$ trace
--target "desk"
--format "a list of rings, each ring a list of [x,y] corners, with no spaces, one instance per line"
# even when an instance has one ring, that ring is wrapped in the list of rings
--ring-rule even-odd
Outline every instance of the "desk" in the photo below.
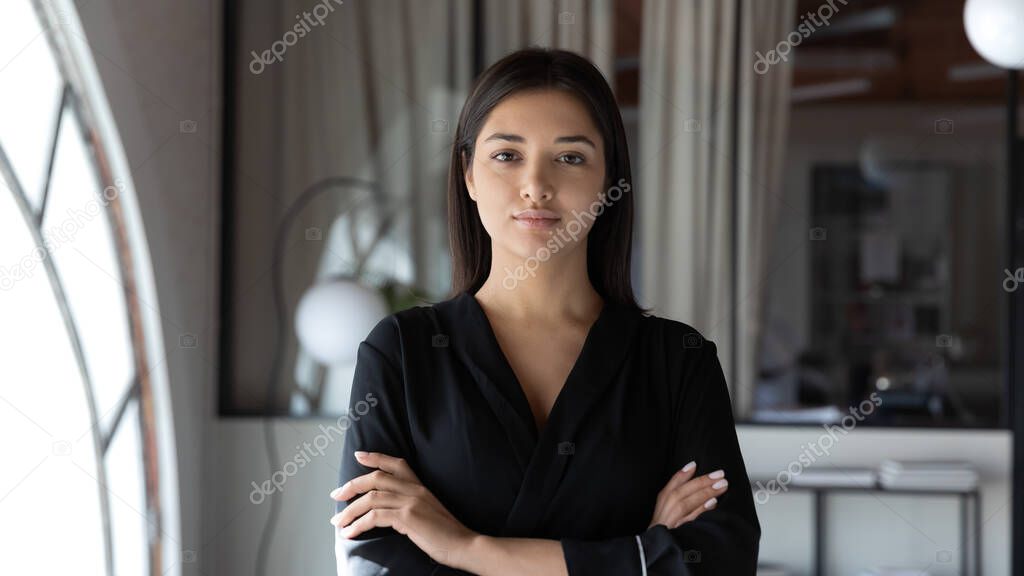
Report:
[[[933,497],[938,496],[956,497],[960,502],[960,574],[964,576],[981,576],[981,497],[979,488],[968,490],[889,489],[877,484],[871,486],[855,487],[824,485],[798,485],[790,483],[783,492],[803,491],[812,493],[813,503],[815,538],[814,557],[815,575],[824,576],[826,563],[825,544],[826,530],[826,496],[830,493],[853,493],[857,494],[876,493],[906,496]],[[751,483],[756,493],[758,486],[778,484],[777,480],[758,480]],[[972,523],[975,534],[969,559],[968,555],[969,536],[967,527]],[[973,571],[969,570],[973,560]],[[969,506],[973,513],[969,515]]]

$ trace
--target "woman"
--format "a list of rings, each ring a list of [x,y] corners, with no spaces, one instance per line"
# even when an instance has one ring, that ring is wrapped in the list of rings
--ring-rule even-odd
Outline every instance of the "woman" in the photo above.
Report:
[[[526,49],[508,55],[479,77],[462,111],[451,156],[448,192],[454,297],[440,303],[401,311],[381,321],[360,345],[352,392],[352,414],[359,414],[345,436],[335,517],[338,563],[352,574],[614,575],[703,574],[754,575],[761,532],[736,435],[727,388],[714,344],[683,323],[647,315],[636,303],[629,280],[633,206],[627,143],[614,96],[598,70],[588,60],[564,50]]]

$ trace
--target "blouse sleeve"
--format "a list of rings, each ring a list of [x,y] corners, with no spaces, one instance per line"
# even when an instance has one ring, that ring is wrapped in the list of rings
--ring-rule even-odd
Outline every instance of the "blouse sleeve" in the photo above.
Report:
[[[379,452],[406,459],[415,470],[405,401],[403,372],[399,369],[401,348],[397,327],[393,318],[386,318],[379,323],[359,346],[347,417],[342,419],[344,434],[340,471],[339,485],[373,470],[358,463],[354,456],[355,450]],[[339,576],[364,576],[388,574],[415,574],[448,573],[443,569],[436,572],[438,564],[422,551],[406,536],[389,527],[377,527],[369,530],[351,539],[342,536],[340,528],[335,530],[335,552]],[[336,514],[355,501],[357,497],[336,504]]]
[[[676,435],[671,455],[674,472],[692,460],[698,465],[695,477],[723,468],[730,487],[719,499],[715,509],[702,513],[697,519],[672,529],[659,524],[639,534],[600,541],[562,540],[569,576],[614,574],[643,576],[666,575],[690,576],[705,575],[753,576],[756,572],[761,530],[756,514],[749,480],[739,447],[728,390],[714,342],[701,339],[698,360],[685,378],[674,407]]]

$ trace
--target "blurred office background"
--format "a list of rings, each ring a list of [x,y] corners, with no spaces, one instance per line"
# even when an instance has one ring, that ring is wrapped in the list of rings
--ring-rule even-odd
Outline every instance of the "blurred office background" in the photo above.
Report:
[[[394,310],[446,297],[449,275],[445,196],[448,156],[459,109],[476,74],[510,50],[534,44],[572,49],[592,59],[614,88],[629,134],[638,216],[633,256],[639,300],[656,314],[690,323],[719,346],[761,521],[763,574],[1011,574],[1013,542],[1014,401],[1019,369],[1022,217],[1018,81],[1024,6],[1011,0],[634,0],[308,0],[121,3],[110,0],[6,0],[0,9],[0,262],[0,413],[5,461],[0,477],[0,529],[7,571],[143,574],[334,574],[330,492],[337,479],[341,435],[329,434],[347,411],[355,347],[377,319]],[[281,476],[304,444],[328,437],[324,452]],[[287,481],[262,491],[274,474]]]

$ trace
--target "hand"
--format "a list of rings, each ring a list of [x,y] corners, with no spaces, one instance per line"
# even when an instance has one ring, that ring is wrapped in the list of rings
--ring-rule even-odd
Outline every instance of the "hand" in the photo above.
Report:
[[[470,545],[477,534],[467,528],[448,512],[444,507],[422,484],[405,460],[380,453],[356,451],[356,459],[363,465],[377,470],[355,478],[330,493],[335,501],[346,501],[358,494],[363,494],[331,519],[331,523],[342,530],[342,535],[350,539],[374,527],[389,527],[409,537],[412,542],[437,562],[456,568],[460,556]]]
[[[653,518],[649,527],[662,524],[671,529],[695,519],[705,511],[714,509],[717,504],[717,497],[726,491],[729,482],[724,479],[724,471],[718,470],[703,476],[692,478],[697,464],[691,462],[675,473],[658,495]]]

